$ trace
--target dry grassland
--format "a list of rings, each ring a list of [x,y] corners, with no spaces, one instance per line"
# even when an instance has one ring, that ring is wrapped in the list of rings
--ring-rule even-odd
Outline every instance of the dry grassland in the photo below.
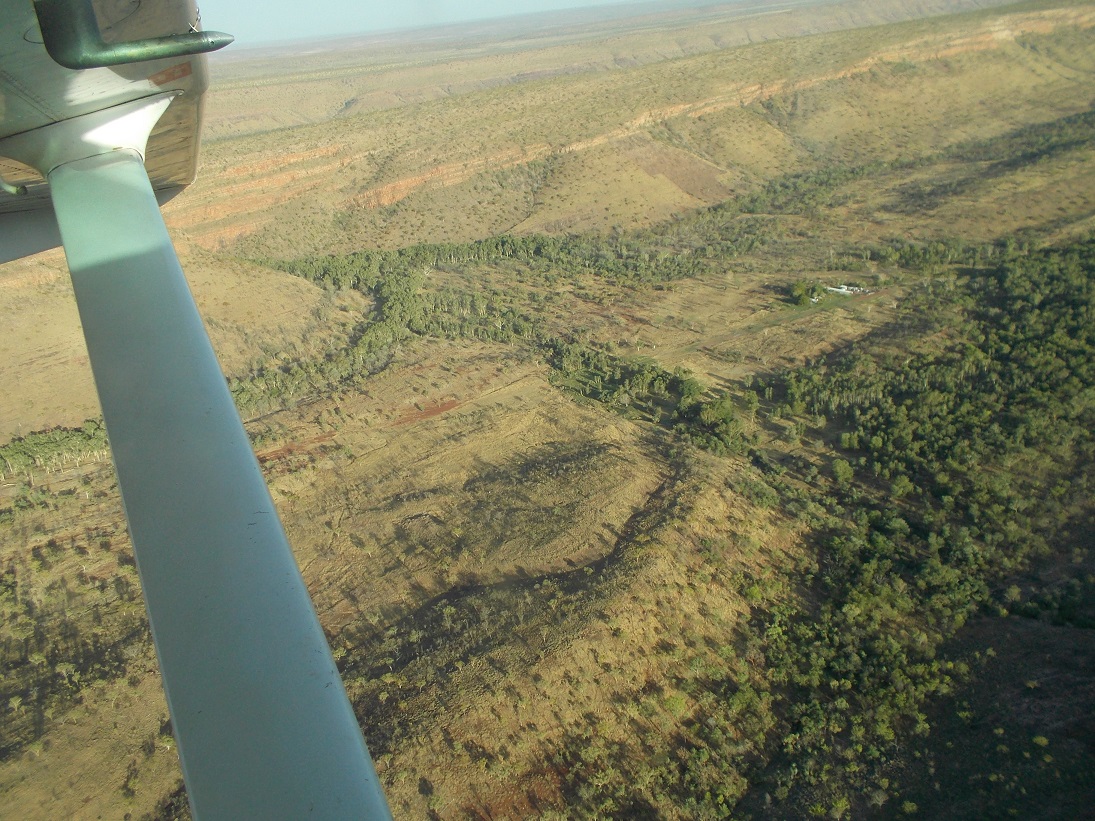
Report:
[[[822,34],[663,60],[631,68],[534,78],[306,125],[209,142],[202,177],[185,198],[167,208],[170,223],[207,247],[218,248],[243,239],[243,251],[276,255],[377,245],[397,247],[419,241],[460,241],[508,231],[597,229],[657,221],[678,210],[719,201],[729,185],[736,194],[783,173],[825,162],[857,162],[885,156],[920,156],[971,136],[970,122],[981,137],[1082,109],[1086,103],[1072,93],[1084,72],[1058,51],[1036,51],[1036,37],[1053,30],[1090,27],[1092,16],[1081,7],[1051,12],[980,13],[958,30],[939,19],[918,20],[864,33]],[[254,103],[285,112],[294,104],[253,89]],[[793,129],[786,128],[787,113],[756,106],[778,95],[795,116]],[[625,182],[608,190],[595,182],[602,178]],[[978,55],[967,76],[962,55]]]

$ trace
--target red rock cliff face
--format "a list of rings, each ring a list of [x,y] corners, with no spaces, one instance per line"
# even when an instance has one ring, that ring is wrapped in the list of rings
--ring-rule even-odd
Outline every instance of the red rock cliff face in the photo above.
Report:
[[[217,171],[208,171],[186,194],[165,207],[165,217],[171,227],[185,231],[192,240],[205,248],[214,249],[262,226],[270,217],[269,212],[271,208],[331,185],[349,160],[345,147],[335,145],[285,155],[265,157]]]

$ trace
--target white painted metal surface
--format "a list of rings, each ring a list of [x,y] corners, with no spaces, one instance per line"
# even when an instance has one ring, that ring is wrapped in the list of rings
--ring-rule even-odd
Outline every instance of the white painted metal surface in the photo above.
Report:
[[[150,63],[74,72],[44,64],[26,14],[30,0],[0,0],[0,132],[0,152],[20,176],[45,178],[27,196],[0,195],[0,262],[57,239],[63,240],[114,459],[192,809],[198,819],[388,819],[390,813],[329,649],[159,212],[156,190],[175,191],[193,172],[205,69],[199,57],[170,67]],[[194,9],[190,1],[144,0],[112,24],[112,34],[167,35]],[[166,10],[158,29],[145,12]],[[146,141],[150,164],[157,151],[159,166],[145,170]],[[118,3],[103,3],[100,11],[123,8]],[[46,191],[54,208],[42,210]]]
[[[58,166],[49,176],[97,386],[107,426],[192,807],[199,819],[388,818],[387,808],[349,702],[256,461],[175,256],[138,154],[125,149]]]
[[[167,113],[159,120],[151,136],[145,156],[148,173],[162,203],[192,181],[196,175],[202,96],[209,83],[205,59],[195,57],[81,71],[68,70],[54,63],[44,49],[31,0],[0,0],[0,139],[41,128],[59,121],[163,93],[179,93]],[[0,263],[56,246],[57,229],[44,179],[38,172],[0,151],[0,179],[29,186],[29,193],[18,197],[0,190]],[[198,15],[193,0],[143,0],[138,3],[101,0],[95,4],[105,38],[119,40],[187,31]],[[25,216],[9,219],[6,215],[16,211]]]

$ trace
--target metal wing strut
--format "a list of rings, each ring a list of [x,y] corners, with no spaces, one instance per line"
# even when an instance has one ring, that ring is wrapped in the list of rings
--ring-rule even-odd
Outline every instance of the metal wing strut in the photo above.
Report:
[[[193,813],[199,819],[391,818],[373,766],[304,584],[168,236],[142,158],[149,132],[174,95],[161,94],[59,122],[0,141],[0,152],[39,169],[48,179],[112,450]]]

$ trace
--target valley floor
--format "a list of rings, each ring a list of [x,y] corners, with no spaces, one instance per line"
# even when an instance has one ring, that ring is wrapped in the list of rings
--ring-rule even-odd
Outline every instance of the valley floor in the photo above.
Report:
[[[666,21],[492,46],[446,43],[447,53],[371,60],[336,50],[286,77],[271,73],[261,54],[217,69],[203,181],[166,209],[184,262],[397,817],[1078,817],[1092,805],[1092,525],[1095,166],[1095,6],[1082,2],[882,4],[837,2],[755,19],[709,13],[665,35]],[[0,816],[30,818],[189,817],[134,563],[60,256],[46,254],[0,271],[0,309],[10,320],[1,372],[18,389],[0,407]]]

